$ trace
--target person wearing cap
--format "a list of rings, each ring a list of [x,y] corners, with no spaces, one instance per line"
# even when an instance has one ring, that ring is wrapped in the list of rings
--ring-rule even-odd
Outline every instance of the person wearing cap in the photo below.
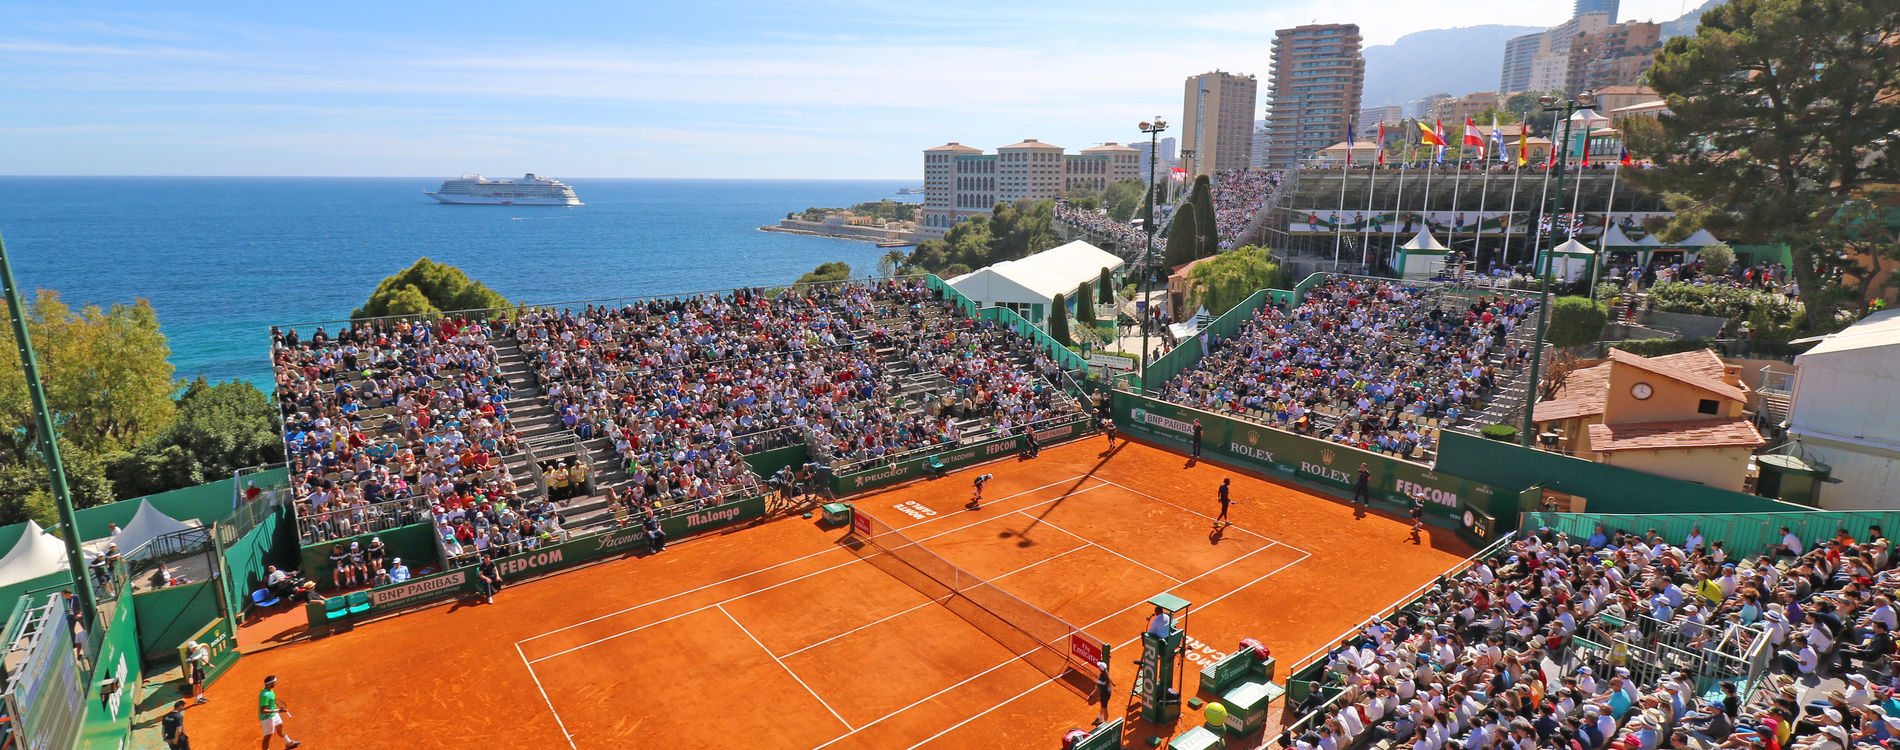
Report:
[[[1839,652],[1842,665],[1868,664],[1884,656],[1891,656],[1894,652],[1895,646],[1890,627],[1884,620],[1871,620],[1868,635],[1861,643],[1842,647]]]
[[[369,567],[373,569],[381,569],[385,566],[387,554],[387,545],[377,536],[373,536],[368,545],[365,553]]]
[[[327,558],[332,566],[333,582],[333,587],[342,588],[353,585],[352,571],[348,562],[349,558],[341,543],[335,544]]]
[[[400,583],[410,579],[411,573],[408,567],[404,565],[401,557],[396,557],[392,559],[392,565],[388,572],[392,583]]]
[[[1113,696],[1110,674],[1106,661],[1097,661],[1096,666],[1098,673],[1096,684],[1096,697],[1100,705],[1100,713],[1095,723],[1097,727],[1107,721],[1109,706]]]
[[[1693,737],[1704,742],[1718,743],[1727,738],[1734,732],[1734,726],[1720,701],[1705,701],[1701,709],[1682,718],[1679,725]]]

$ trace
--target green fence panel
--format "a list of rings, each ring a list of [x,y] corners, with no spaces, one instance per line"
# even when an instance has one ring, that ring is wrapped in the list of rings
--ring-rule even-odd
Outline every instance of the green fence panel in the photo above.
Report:
[[[782,468],[787,466],[798,467],[809,460],[808,448],[803,444],[797,443],[744,456],[746,462],[759,477],[770,477]]]
[[[242,612],[249,604],[250,592],[263,588],[268,567],[274,565],[286,571],[298,568],[302,562],[295,538],[290,506],[285,506],[269,516],[243,536],[226,544],[224,555],[227,578],[227,588],[233,612]],[[219,529],[229,528],[220,524]],[[327,546],[325,550],[327,565]]]
[[[1553,490],[1586,498],[1588,512],[1613,513],[1642,513],[1806,512],[1810,508],[1737,492],[1686,482],[1617,466],[1600,464],[1564,455],[1444,430],[1436,464],[1440,471],[1515,491],[1539,485]]]
[[[145,663],[168,662],[175,660],[177,647],[212,621],[221,617],[219,597],[223,596],[222,589],[215,581],[205,581],[135,594],[131,596],[137,603],[138,652]]]
[[[1195,367],[1206,353],[1203,349],[1200,340],[1203,334],[1223,340],[1231,339],[1259,309],[1273,304],[1272,290],[1262,289],[1255,292],[1229,310],[1214,319],[1195,336],[1178,344],[1174,349],[1153,361],[1147,381],[1147,387],[1151,389],[1158,388],[1178,374]]]
[[[1625,514],[1532,512],[1524,515],[1524,526],[1563,532],[1580,541],[1588,538],[1600,524],[1609,536],[1621,532],[1642,534],[1654,530],[1671,544],[1682,545],[1692,531],[1697,529],[1710,545],[1720,541],[1732,559],[1762,554],[1783,541],[1782,527],[1786,527],[1802,541],[1806,550],[1833,538],[1843,528],[1856,539],[1866,539],[1871,526],[1880,525],[1884,533],[1900,524],[1900,511],[1810,511],[1797,513]]]
[[[106,628],[95,662],[85,708],[86,713],[78,746],[82,748],[111,748],[130,747],[132,721],[137,710],[136,699],[143,675],[138,634],[140,616],[138,596],[122,595]],[[107,695],[102,689],[107,683],[115,683],[123,688]]]
[[[229,516],[233,508],[234,484],[232,479],[228,478],[219,481],[118,502],[78,511],[75,515],[76,522],[86,540],[106,536],[110,524],[124,527],[135,514],[142,500],[151,502],[154,508],[177,520],[197,520],[206,525]]]
[[[973,317],[977,315],[978,308],[976,303],[951,286],[948,282],[933,274],[925,274],[925,283],[928,288],[934,290],[943,296],[956,302],[966,316]]]
[[[855,473],[835,475],[832,480],[832,492],[838,496],[847,496],[927,476],[932,457],[942,461],[945,472],[1021,451],[1023,439],[1020,435],[945,449],[941,453],[929,454]],[[1047,446],[1081,436],[1088,431],[1088,418],[1078,419],[1034,433],[1043,446]]]
[[[389,558],[402,557],[413,571],[440,567],[440,563],[433,522],[425,520],[423,522],[313,545],[300,547],[299,569],[322,590],[332,588],[333,567],[329,559],[333,546],[340,545],[346,550],[353,541],[367,547],[372,538],[381,537],[388,550]]]
[[[1114,408],[1119,430],[1127,434],[1178,449],[1188,448],[1194,419],[1201,421],[1204,458],[1262,475],[1295,479],[1350,494],[1359,466],[1364,463],[1370,473],[1369,492],[1373,500],[1407,505],[1409,496],[1424,495],[1427,513],[1460,521],[1459,526],[1470,528],[1463,515],[1469,509],[1514,527],[1516,520],[1516,495],[1494,486],[1381,454],[1303,436],[1253,422],[1147,398],[1123,390],[1114,393]],[[1487,537],[1504,530],[1493,528]]]

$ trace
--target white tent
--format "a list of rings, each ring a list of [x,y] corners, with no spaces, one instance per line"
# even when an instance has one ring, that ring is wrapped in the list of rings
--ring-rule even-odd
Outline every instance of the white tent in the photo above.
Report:
[[[146,500],[142,500],[132,519],[109,542],[117,545],[120,553],[128,556],[139,546],[162,535],[192,529],[196,526],[173,519],[155,508]]]
[[[64,542],[57,537],[42,530],[36,522],[29,520],[14,548],[0,559],[0,586],[7,586],[31,580],[69,568]]]
[[[1819,491],[1820,506],[1825,509],[1894,509],[1894,489],[1900,481],[1900,404],[1877,394],[1890,394],[1900,387],[1900,309],[1871,314],[1843,330],[1823,337],[1814,347],[1794,359],[1796,374],[1792,387],[1792,401],[1785,424],[1789,435],[1800,441],[1805,454],[1829,466],[1832,478]]]
[[[1085,242],[1077,240],[1021,259],[1040,267],[1065,280],[1074,280],[1078,285],[1085,281],[1093,282],[1099,279],[1101,268],[1108,268],[1112,274],[1123,266],[1124,262],[1120,257]]]
[[[1395,268],[1405,279],[1425,279],[1430,278],[1442,272],[1445,266],[1445,257],[1450,250],[1438,242],[1428,228],[1420,231],[1410,240],[1400,246],[1398,253],[1394,260]]]
[[[1637,245],[1647,247],[1659,247],[1663,245],[1656,233],[1651,232],[1640,240],[1636,242]]]
[[[1637,242],[1630,240],[1620,229],[1616,224],[1612,222],[1607,232],[1602,235],[1601,246],[1607,249],[1614,248],[1626,248],[1640,246]]]
[[[1596,252],[1573,237],[1551,250],[1551,272],[1558,278],[1567,282],[1574,282],[1588,275],[1591,263]]]
[[[1670,244],[1688,248],[1698,248],[1719,243],[1720,241],[1711,234],[1705,229],[1698,229],[1696,232],[1679,242]]]
[[[1112,273],[1125,264],[1119,257],[1081,241],[1077,241],[1020,259],[997,263],[949,280],[949,284],[981,307],[1000,306],[1010,308],[1035,325],[1042,325],[1049,316],[1055,295],[1062,294],[1072,300],[1081,283],[1098,281],[1101,268],[1108,267]]]

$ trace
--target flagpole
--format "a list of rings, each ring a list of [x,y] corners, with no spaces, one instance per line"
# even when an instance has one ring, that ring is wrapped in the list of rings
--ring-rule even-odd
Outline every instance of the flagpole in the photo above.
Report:
[[[1515,202],[1518,190],[1518,180],[1521,175],[1522,165],[1513,165],[1513,178],[1510,191],[1511,197],[1505,218],[1502,225],[1503,239],[1501,245],[1501,263],[1507,270],[1510,266],[1509,259],[1509,249],[1510,229],[1515,219]]]
[[[1606,262],[1607,242],[1607,231],[1611,223],[1611,212],[1622,165],[1620,161],[1613,169],[1612,185],[1606,205],[1603,226],[1600,236],[1598,252],[1592,267],[1591,280],[1588,296],[1594,300],[1595,296],[1595,289],[1600,268]]]
[[[1397,243],[1400,233],[1397,228],[1403,224],[1399,221],[1402,210],[1402,200],[1406,174],[1409,166],[1409,157],[1412,147],[1409,134],[1402,138],[1405,145],[1401,153],[1401,174],[1399,186],[1395,199],[1393,221],[1395,225],[1389,249],[1389,257],[1395,256]]]
[[[1349,138],[1345,159],[1342,165],[1342,173],[1340,195],[1336,215],[1343,214],[1343,204],[1351,159],[1352,143]],[[1338,271],[1341,261],[1341,243],[1343,239],[1343,215],[1334,221],[1335,237],[1335,272]]]
[[[1430,201],[1432,196],[1431,189],[1435,173],[1436,159],[1427,159],[1428,178],[1424,197],[1422,201],[1421,220],[1422,229],[1429,233],[1430,227],[1429,223]],[[1435,157],[1443,149],[1443,145],[1435,146],[1433,152]]]
[[[1366,272],[1370,275],[1370,243],[1371,239],[1368,233],[1368,227],[1371,223],[1371,217],[1367,217],[1365,224],[1361,226],[1362,242],[1362,265],[1367,267]],[[1376,190],[1376,179],[1379,167],[1379,160],[1377,156],[1371,168],[1371,175],[1369,179],[1366,212],[1369,216],[1373,211],[1374,194]],[[1378,149],[1375,153],[1382,154],[1383,142],[1376,144]]]
[[[1480,207],[1477,216],[1472,260],[1474,269],[1482,270],[1478,265],[1482,249],[1483,225],[1486,202],[1488,198],[1489,164],[1488,159],[1479,159],[1482,167]],[[1493,134],[1496,132],[1496,126],[1494,122]]]
[[[1456,249],[1457,234],[1460,226],[1456,221],[1456,216],[1460,211],[1459,207],[1460,189],[1465,156],[1464,134],[1461,133],[1459,150],[1455,165],[1454,187],[1451,212],[1454,216],[1448,236],[1447,244],[1455,253]]]
[[[1549,192],[1549,182],[1552,171],[1553,161],[1556,157],[1558,144],[1553,137],[1547,160],[1539,206],[1539,215],[1532,246],[1532,275],[1537,276],[1543,250],[1542,245],[1545,232],[1544,225],[1546,217],[1554,223],[1555,218],[1542,215],[1548,202]],[[1557,136],[1557,115],[1553,112],[1552,136]]]

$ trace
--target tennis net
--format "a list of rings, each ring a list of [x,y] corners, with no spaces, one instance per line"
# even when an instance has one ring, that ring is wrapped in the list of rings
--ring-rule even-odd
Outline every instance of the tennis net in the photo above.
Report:
[[[930,597],[1052,678],[1078,675],[1091,684],[1100,671],[1097,664],[1107,662],[1111,650],[1105,642],[1076,626],[997,587],[990,582],[951,563],[859,508],[853,512],[852,532],[845,542],[858,556]]]

